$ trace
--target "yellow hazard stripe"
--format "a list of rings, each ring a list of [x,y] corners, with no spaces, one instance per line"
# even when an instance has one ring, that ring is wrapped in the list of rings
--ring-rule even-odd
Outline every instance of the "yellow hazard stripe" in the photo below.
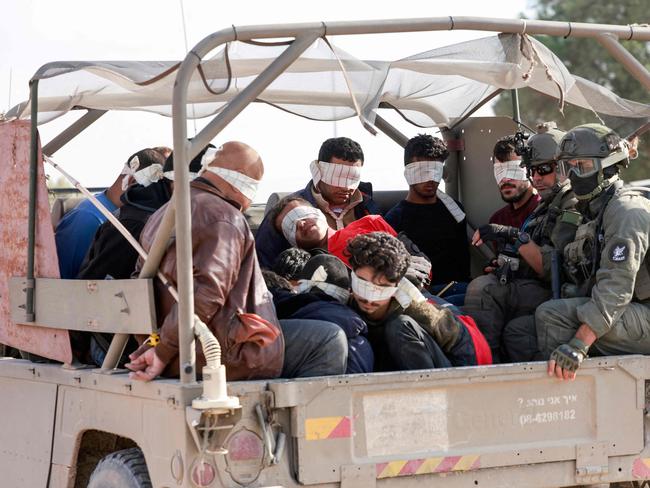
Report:
[[[306,440],[316,440],[327,439],[335,428],[344,420],[345,417],[339,416],[337,417],[332,417],[310,418],[305,420],[305,436]]]
[[[384,469],[382,473],[379,477],[381,478],[390,477],[394,477],[399,475],[403,467],[406,465],[407,461],[395,461],[389,463]]]
[[[480,456],[476,455],[469,455],[467,456],[456,456],[440,457],[402,461],[394,461],[383,463],[377,465],[377,479],[385,478],[436,473],[467,471],[480,468]]]
[[[478,460],[479,456],[475,455],[468,455],[461,458],[453,469],[453,471],[465,471],[469,470],[473,467],[475,462]]]
[[[429,458],[425,459],[423,464],[418,468],[415,474],[426,474],[435,472],[435,471],[443,460],[443,458],[439,457],[437,458]]]

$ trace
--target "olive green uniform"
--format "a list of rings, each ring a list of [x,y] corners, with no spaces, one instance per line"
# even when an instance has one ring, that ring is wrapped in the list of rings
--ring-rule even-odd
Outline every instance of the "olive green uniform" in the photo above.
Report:
[[[576,234],[576,240],[564,249],[565,269],[575,286],[563,286],[563,296],[572,294],[579,296],[547,302],[538,307],[535,317],[538,345],[542,358],[547,359],[554,349],[572,339],[582,323],[587,324],[598,337],[591,349],[592,353],[599,354],[650,353],[650,257],[648,253],[650,225],[650,201],[637,191],[624,189],[620,181],[614,183],[609,191],[605,191],[589,203],[589,213],[593,220],[580,226]]]
[[[524,230],[530,234],[531,238],[541,249],[543,265],[543,274],[541,278],[522,260],[516,278],[505,284],[500,284],[497,279],[486,278],[479,306],[473,308],[466,302],[465,311],[473,317],[489,343],[495,362],[510,360],[521,360],[522,354],[525,358],[533,353],[530,338],[534,329],[533,315],[538,305],[551,298],[551,256],[554,249],[560,249],[574,238],[576,227],[575,197],[571,191],[569,181],[555,186],[552,193],[543,200],[528,219]],[[514,320],[513,331],[523,326],[526,333],[522,335],[508,332]],[[518,318],[527,321],[525,325],[518,325]]]

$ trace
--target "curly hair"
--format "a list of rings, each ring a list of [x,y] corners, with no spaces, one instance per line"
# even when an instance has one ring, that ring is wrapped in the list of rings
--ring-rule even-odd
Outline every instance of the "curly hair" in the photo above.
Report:
[[[404,245],[396,238],[385,232],[373,232],[362,234],[355,237],[348,242],[345,253],[353,270],[363,267],[368,266],[374,269],[374,276],[384,275],[387,280],[394,283],[399,282],[405,275],[410,262],[410,257]]]
[[[290,282],[285,278],[270,270],[262,269],[262,275],[268,290],[278,289],[292,291],[293,289]]]
[[[304,250],[297,248],[289,248],[280,253],[274,262],[271,270],[287,280],[294,280],[298,279],[301,272],[306,263],[310,260],[311,254]]]
[[[311,203],[305,199],[297,195],[292,194],[285,197],[278,201],[278,203],[274,205],[268,213],[267,217],[270,221],[273,227],[276,231],[280,233],[282,232],[281,228],[277,224],[277,218],[287,205],[292,202],[295,201],[301,202],[302,205],[313,207]]]
[[[497,140],[495,145],[493,151],[494,162],[503,162],[508,160],[515,152],[516,143],[513,135],[507,135]]]
[[[346,137],[339,137],[337,138],[330,138],[323,142],[320,148],[318,156],[319,161],[328,162],[334,157],[340,158],[345,161],[354,162],[358,160],[364,161],[364,155],[361,146],[356,142]]]
[[[449,152],[446,145],[443,140],[440,139],[427,134],[419,134],[408,141],[404,149],[404,164],[406,165],[414,162],[414,158],[427,158],[427,160],[444,162],[449,157]]]

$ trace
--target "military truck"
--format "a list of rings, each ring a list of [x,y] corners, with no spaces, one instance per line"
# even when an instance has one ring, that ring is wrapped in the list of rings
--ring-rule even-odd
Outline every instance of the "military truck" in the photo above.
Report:
[[[340,487],[404,487],[428,485],[452,487],[552,487],[582,485],[644,486],[650,478],[650,443],[646,412],[650,359],[641,355],[587,359],[573,383],[548,378],[543,362],[283,380],[227,382],[218,356],[197,382],[194,343],[196,329],[193,312],[189,220],[188,162],[252,101],[267,103],[296,114],[323,121],[357,116],[366,130],[381,131],[401,145],[407,137],[378,114],[392,109],[417,126],[439,126],[453,154],[447,164],[446,192],[463,202],[470,222],[482,222],[498,204],[498,195],[483,183],[490,180],[489,153],[496,137],[515,131],[517,123],[508,118],[469,117],[501,91],[529,88],[554,99],[641,124],[650,114],[650,106],[619,98],[605,88],[570,74],[557,58],[531,35],[593,37],[648,88],[650,73],[619,44],[618,40],[650,41],[648,26],[623,26],[520,20],[447,17],[441,18],[232,27],[211,34],[195,46],[181,63],[147,62],[57,62],[45,65],[32,77],[30,101],[11,110],[0,126],[2,217],[0,341],[46,361],[0,359],[0,463],[3,487]],[[43,162],[109,110],[148,110],[173,117],[176,194],[138,280],[59,280],[43,169]],[[136,382],[116,366],[127,335],[153,333],[156,325],[152,286],[158,264],[173,231],[177,243],[181,378]],[[339,50],[331,41],[335,36],[447,30],[456,29],[488,31],[500,34],[395,61],[359,60]],[[69,330],[113,333],[114,338],[102,368],[90,369],[74,362],[70,349]],[[85,114],[41,149],[36,125],[71,110],[86,110]],[[189,142],[186,125],[190,107],[202,116],[215,115],[211,122]],[[401,195],[378,192],[376,199],[386,208]],[[249,216],[254,229],[265,207],[257,205]],[[218,46],[223,47],[213,58],[205,59]]]

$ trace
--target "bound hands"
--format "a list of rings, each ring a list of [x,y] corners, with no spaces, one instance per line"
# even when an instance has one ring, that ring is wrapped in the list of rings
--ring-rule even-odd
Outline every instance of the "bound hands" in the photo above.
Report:
[[[136,351],[128,356],[131,361],[125,365],[126,368],[130,370],[129,377],[132,379],[144,381],[150,381],[154,379],[162,373],[166,366],[166,365],[155,353],[155,347],[151,347],[142,352]]]

